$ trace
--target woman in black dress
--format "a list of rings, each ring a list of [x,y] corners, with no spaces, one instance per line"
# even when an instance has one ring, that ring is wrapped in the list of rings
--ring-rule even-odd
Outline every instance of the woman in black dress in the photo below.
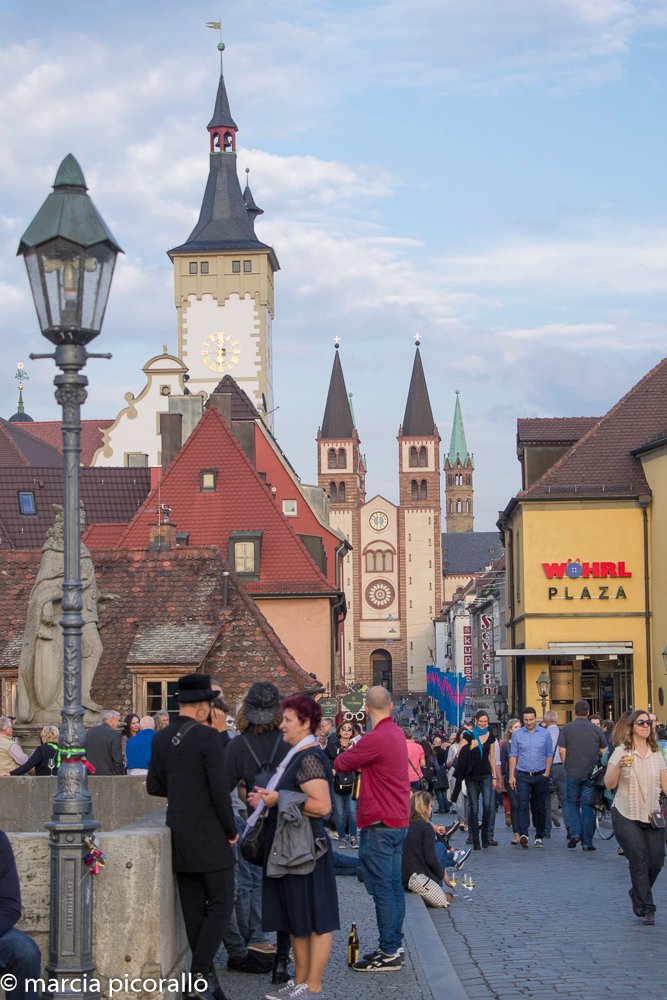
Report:
[[[312,873],[305,875],[286,875],[280,878],[263,877],[262,922],[264,931],[289,931],[295,959],[295,980],[281,990],[266,995],[268,1000],[322,992],[322,980],[332,945],[333,931],[339,928],[338,901],[330,843],[329,848],[316,862]],[[254,809],[262,800],[269,809],[267,821],[267,857],[277,824],[278,790],[300,791],[307,795],[302,811],[310,819],[315,839],[327,837],[323,821],[331,812],[331,767],[315,736],[322,714],[319,704],[306,695],[296,695],[282,701],[283,719],[280,727],[284,739],[296,752],[283,771],[274,790],[255,788],[248,796],[249,803]]]

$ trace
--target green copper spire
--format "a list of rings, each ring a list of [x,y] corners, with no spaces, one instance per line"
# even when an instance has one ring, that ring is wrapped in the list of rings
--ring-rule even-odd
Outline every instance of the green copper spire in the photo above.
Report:
[[[448,457],[450,465],[454,466],[458,457],[462,465],[466,466],[469,456],[466,440],[459,397],[459,391],[457,388],[456,393],[456,400],[450,447]]]

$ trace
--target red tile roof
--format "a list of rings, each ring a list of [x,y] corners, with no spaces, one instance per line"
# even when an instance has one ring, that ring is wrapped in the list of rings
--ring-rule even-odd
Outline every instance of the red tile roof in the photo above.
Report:
[[[222,677],[225,695],[233,705],[256,680],[271,680],[283,694],[321,689],[317,682],[295,662],[233,572],[229,575],[227,607],[223,606],[223,571],[229,568],[218,549],[212,549],[180,549],[158,552],[117,550],[92,552],[98,588],[99,631],[104,651],[93,684],[93,697],[105,707],[127,711],[135,707],[132,703],[132,675],[127,669],[127,663],[184,666],[183,673],[194,669]],[[39,565],[40,552],[0,552],[0,668],[17,670],[29,598]],[[187,649],[182,642],[185,635],[192,640]]]
[[[122,547],[135,548],[148,546],[149,526],[156,523],[158,502],[171,507],[170,518],[180,532],[189,531],[189,546],[216,545],[227,553],[230,533],[244,531],[262,531],[259,581],[243,581],[250,593],[333,594],[335,590],[319,569],[277,505],[271,494],[216,410],[210,406],[181,450],[118,542]],[[218,469],[217,486],[215,492],[200,492],[200,471]]]
[[[552,418],[517,418],[517,441],[519,445],[528,443],[535,444],[574,444],[598,422],[599,417],[556,417]]]
[[[92,525],[83,533],[82,538],[84,542],[89,548],[104,549],[117,547],[118,541],[126,528],[126,523],[114,523],[110,524],[98,523]]]
[[[94,454],[103,443],[103,431],[114,423],[113,418],[103,420],[81,420],[81,464],[87,466],[91,464]],[[34,421],[30,423],[21,424],[21,428],[58,451],[62,454],[62,426],[60,421]]]
[[[4,527],[0,548],[41,548],[46,538],[46,532],[53,522],[52,504],[63,504],[63,468],[20,466],[0,468],[0,519]],[[87,524],[116,522],[127,524],[144,501],[150,489],[150,470],[142,468],[93,468],[85,467],[80,470],[80,488]],[[34,497],[36,514],[32,515],[20,514],[17,494],[22,491],[31,492]]]
[[[640,460],[631,453],[653,436],[662,433],[667,427],[667,358],[649,372],[556,463],[538,480],[527,489],[518,494],[518,498],[590,494],[599,495],[626,495],[651,494]]]
[[[24,423],[16,424],[0,418],[0,467],[9,466],[50,466],[59,468],[62,464],[62,457],[58,450],[37,439],[29,433],[25,433],[26,428],[31,425]]]

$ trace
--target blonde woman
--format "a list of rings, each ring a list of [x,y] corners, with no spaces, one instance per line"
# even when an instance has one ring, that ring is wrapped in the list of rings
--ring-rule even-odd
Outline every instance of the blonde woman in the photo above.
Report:
[[[639,709],[629,716],[622,744],[616,747],[609,760],[604,780],[607,789],[617,789],[611,813],[614,833],[629,862],[631,881],[630,894],[633,912],[647,925],[655,925],[655,905],[652,893],[652,888],[664,864],[665,844],[665,822],[662,815],[660,797],[667,794],[667,766],[658,746],[648,712]]]
[[[40,732],[40,744],[25,762],[8,773],[13,776],[21,776],[29,773],[34,769],[35,775],[43,776],[57,773],[59,764],[58,753],[59,749],[58,745],[59,733],[58,727],[53,725],[46,725]]]
[[[428,792],[418,791],[411,796],[411,817],[406,838],[403,845],[402,864],[402,880],[404,888],[408,888],[412,875],[423,876],[434,881],[439,886],[444,888],[441,900],[429,904],[448,906],[452,899],[451,884],[445,868],[446,852],[445,846],[436,840],[436,832],[432,824],[433,798]],[[435,898],[439,895],[436,891]]]

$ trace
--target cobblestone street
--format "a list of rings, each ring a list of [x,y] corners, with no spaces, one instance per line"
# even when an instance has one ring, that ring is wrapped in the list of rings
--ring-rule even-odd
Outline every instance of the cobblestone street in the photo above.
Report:
[[[511,837],[499,812],[495,835],[501,846],[472,854],[465,870],[474,876],[475,887],[472,893],[458,886],[459,898],[449,911],[428,910],[469,1000],[509,1000],[516,997],[605,998],[616,1000],[637,994],[660,995],[664,987],[665,932],[667,928],[667,872],[663,872],[656,885],[656,927],[646,927],[632,914],[628,894],[630,884],[626,861],[617,855],[617,841],[604,842],[595,836],[596,854],[567,849],[564,829],[554,829],[543,850],[523,849],[509,845]],[[461,846],[465,837],[457,835],[456,846]]]

